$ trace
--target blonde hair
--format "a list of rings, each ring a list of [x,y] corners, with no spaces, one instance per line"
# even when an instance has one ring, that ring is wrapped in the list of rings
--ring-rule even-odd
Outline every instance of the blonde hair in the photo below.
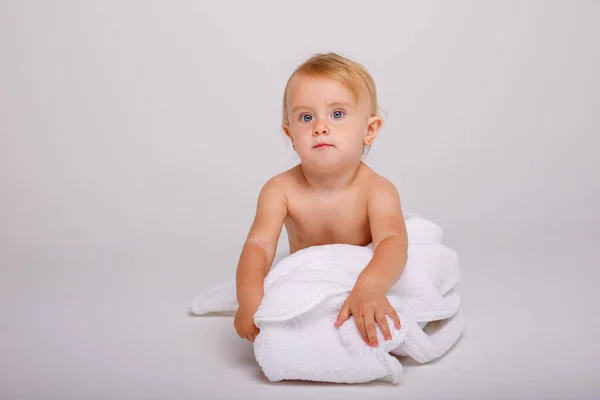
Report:
[[[370,110],[371,116],[377,115],[378,109],[376,85],[371,75],[364,66],[356,62],[332,52],[315,54],[296,68],[288,80],[286,84],[283,96],[283,107],[282,124],[289,124],[289,118],[287,114],[287,95],[290,82],[295,75],[300,74],[330,78],[344,85],[352,94],[355,101],[358,101],[360,92],[366,90],[370,98]]]

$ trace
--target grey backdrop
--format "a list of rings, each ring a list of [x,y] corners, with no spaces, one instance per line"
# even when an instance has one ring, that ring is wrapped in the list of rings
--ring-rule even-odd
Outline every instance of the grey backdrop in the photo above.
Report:
[[[540,253],[556,262],[556,254],[565,244],[589,243],[575,251],[586,263],[581,272],[595,268],[600,221],[599,134],[600,86],[600,1],[421,1],[417,2],[311,1],[295,2],[111,1],[0,1],[0,301],[2,336],[12,338],[0,344],[0,396],[47,394],[89,396],[160,395],[158,381],[177,391],[181,370],[148,370],[153,361],[135,358],[149,351],[136,340],[151,332],[163,339],[164,359],[176,363],[167,344],[178,341],[182,331],[166,329],[168,319],[183,331],[203,323],[185,316],[188,301],[202,289],[232,277],[242,244],[253,217],[258,192],[267,178],[298,163],[280,128],[282,90],[292,69],[313,53],[333,50],[363,63],[374,75],[387,121],[365,162],[397,185],[406,211],[416,212],[441,224],[449,244],[456,246],[468,266],[470,254],[480,254],[464,277],[487,276],[505,265],[497,259],[486,262],[491,246],[504,255],[534,240]],[[107,359],[120,359],[125,348],[132,352],[122,371],[147,371],[140,377],[148,392],[116,373]],[[472,293],[484,294],[486,282],[472,278]],[[199,367],[200,358],[186,358],[189,374]],[[230,321],[218,320],[226,333],[235,342]],[[107,386],[99,390],[95,374],[101,374]],[[196,394],[190,374],[186,396]],[[527,273],[534,264],[521,264],[518,273]],[[75,373],[80,386],[65,385]],[[249,348],[235,341],[251,360]]]

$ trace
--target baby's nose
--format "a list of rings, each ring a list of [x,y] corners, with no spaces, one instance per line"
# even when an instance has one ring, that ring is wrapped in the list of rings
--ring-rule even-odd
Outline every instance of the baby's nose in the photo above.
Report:
[[[329,133],[329,129],[324,125],[319,125],[315,127],[314,132],[315,135],[320,135],[327,134]]]

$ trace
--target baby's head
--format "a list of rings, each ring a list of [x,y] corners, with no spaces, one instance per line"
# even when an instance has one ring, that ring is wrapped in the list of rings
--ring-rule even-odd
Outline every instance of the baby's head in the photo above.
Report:
[[[296,68],[288,81],[284,91],[282,128],[290,140],[302,163],[312,164],[323,167],[344,164],[350,164],[361,160],[365,150],[370,147],[382,124],[382,119],[377,115],[378,108],[375,82],[370,74],[362,65],[334,53],[315,55]],[[330,146],[317,147],[321,142]]]

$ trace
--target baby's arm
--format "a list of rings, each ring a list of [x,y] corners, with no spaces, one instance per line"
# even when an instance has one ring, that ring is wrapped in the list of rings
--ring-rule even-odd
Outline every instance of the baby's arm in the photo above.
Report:
[[[374,254],[372,260],[362,272],[358,279],[357,284],[365,283],[370,286],[377,286],[384,294],[398,281],[404,269],[407,259],[407,250],[408,246],[407,233],[399,195],[393,183],[381,177],[368,201],[367,209],[373,243]]]
[[[287,215],[287,201],[281,183],[281,177],[277,176],[268,181],[262,189],[259,195],[255,218],[243,247],[238,264],[236,276],[236,291],[239,308],[242,312],[246,328],[238,329],[238,333],[247,329],[252,317],[259,305],[264,294],[263,283],[273,261],[276,251],[284,220]]]
[[[387,321],[386,314],[394,320],[396,328],[400,329],[400,318],[386,297],[387,292],[401,276],[407,260],[407,233],[400,202],[400,198],[394,185],[382,177],[375,185],[368,201],[367,210],[370,223],[374,251],[372,259],[360,274],[353,289],[341,309],[335,324],[338,328],[350,315],[354,316],[357,327],[361,335],[367,344],[374,346],[378,345],[375,327],[378,324],[386,341],[392,338]]]

